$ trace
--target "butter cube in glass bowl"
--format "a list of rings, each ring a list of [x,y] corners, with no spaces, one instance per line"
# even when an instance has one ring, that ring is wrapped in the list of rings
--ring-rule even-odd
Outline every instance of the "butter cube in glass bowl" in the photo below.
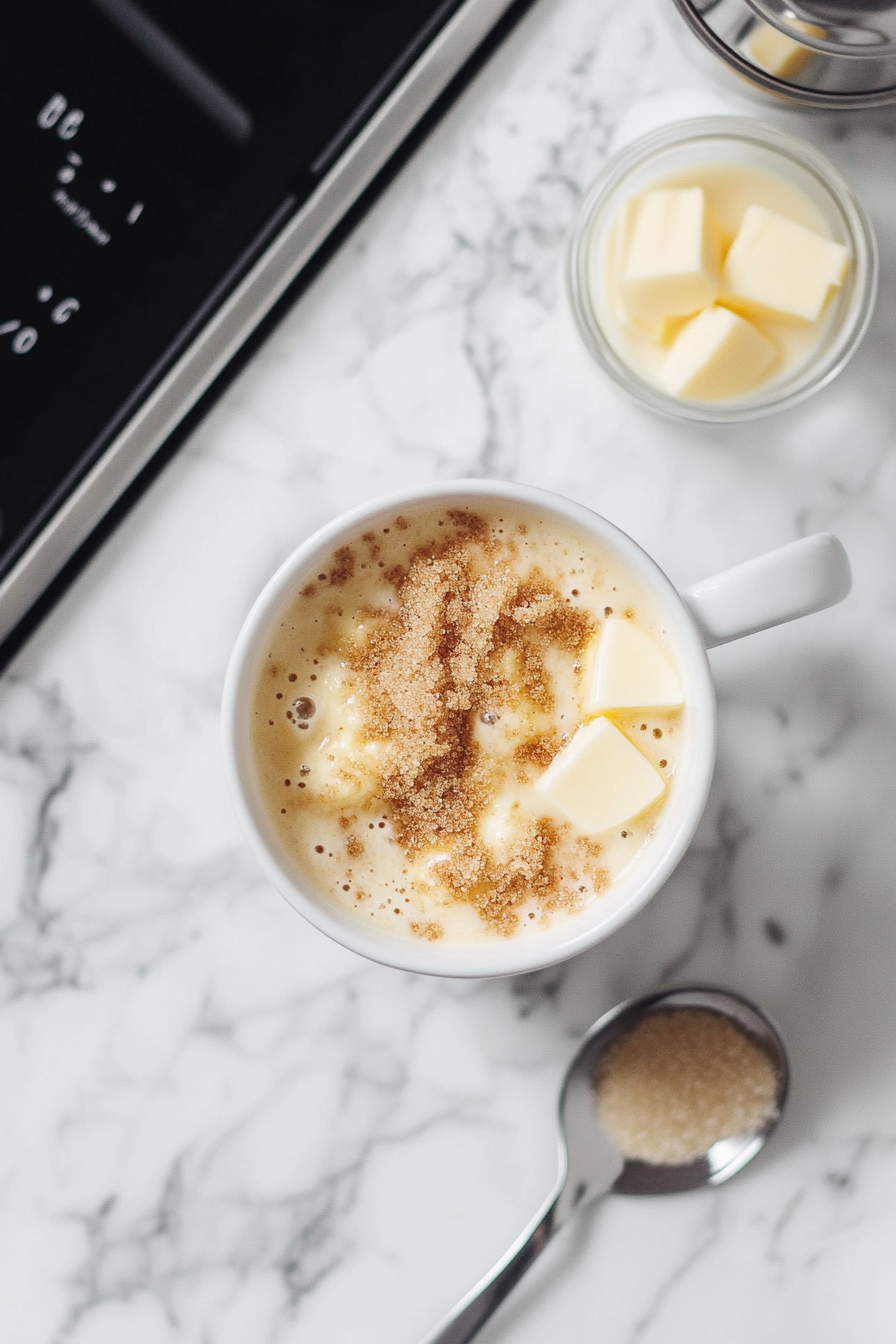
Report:
[[[676,396],[708,402],[725,400],[742,396],[759,384],[775,362],[777,355],[775,346],[757,327],[728,308],[715,305],[704,309],[679,332],[660,370],[661,385]]]
[[[843,244],[825,238],[784,216],[757,206],[750,206],[745,212],[742,225],[727,253],[722,280],[722,298],[727,306],[748,316],[757,315],[814,322],[819,318],[832,290],[842,287],[849,267],[849,251]]]
[[[699,188],[655,190],[626,201],[621,212],[615,243],[619,281],[618,298],[623,318],[649,335],[662,339],[669,319],[691,316],[715,301],[720,289],[720,241],[706,207],[704,192]]]
[[[679,420],[715,423],[747,421],[796,405],[833,380],[857,350],[872,315],[877,287],[877,249],[873,230],[862,205],[836,167],[811,144],[747,116],[698,118],[678,123],[640,138],[610,160],[584,197],[569,238],[566,257],[566,288],[573,318],[585,346],[600,368],[626,393],[651,410]],[[665,286],[647,277],[651,266],[669,277],[670,256],[688,276]],[[685,314],[687,285],[706,302]],[[663,247],[656,243],[660,215],[668,234]],[[712,276],[716,246],[720,263],[717,285]]]

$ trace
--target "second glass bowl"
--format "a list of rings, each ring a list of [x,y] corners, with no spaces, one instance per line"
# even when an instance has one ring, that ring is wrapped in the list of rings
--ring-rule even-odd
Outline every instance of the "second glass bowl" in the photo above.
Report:
[[[835,378],[855,352],[870,322],[877,290],[877,246],[872,226],[851,187],[828,159],[808,143],[764,123],[745,117],[710,117],[680,122],[641,138],[610,160],[585,196],[574,223],[567,248],[566,283],[571,308],[579,332],[594,359],[625,392],[655,411],[676,419],[713,423],[741,422],[768,415],[799,403]],[[733,400],[691,401],[671,395],[642,375],[621,353],[622,342],[592,301],[596,269],[605,265],[611,229],[624,201],[671,179],[714,165],[756,169],[776,176],[806,196],[825,221],[832,239],[846,246],[851,262],[844,285],[830,300],[827,320],[817,345],[804,362]]]

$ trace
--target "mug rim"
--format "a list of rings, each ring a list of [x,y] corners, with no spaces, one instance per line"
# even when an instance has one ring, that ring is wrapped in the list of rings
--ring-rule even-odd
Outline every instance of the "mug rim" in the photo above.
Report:
[[[713,772],[716,750],[716,699],[704,641],[685,602],[661,568],[627,533],[593,510],[554,492],[513,482],[470,478],[411,486],[374,499],[337,516],[301,543],[276,570],[253,604],[237,637],[225,676],[221,720],[224,771],[230,797],[247,842],[268,879],[287,901],[316,928],[352,951],[395,969],[452,978],[492,978],[537,970],[565,961],[606,938],[646,905],[674,871],[686,851],[704,811]],[[251,780],[252,764],[247,706],[255,688],[263,637],[295,591],[297,577],[321,552],[331,550],[376,516],[412,505],[469,503],[476,499],[522,504],[549,512],[608,545],[636,570],[669,619],[669,634],[678,651],[686,686],[688,771],[687,788],[681,787],[661,849],[658,835],[651,840],[646,854],[616,879],[607,895],[595,897],[583,910],[526,939],[497,935],[479,942],[424,941],[370,927],[327,897],[314,896],[312,886],[278,850],[274,832]]]

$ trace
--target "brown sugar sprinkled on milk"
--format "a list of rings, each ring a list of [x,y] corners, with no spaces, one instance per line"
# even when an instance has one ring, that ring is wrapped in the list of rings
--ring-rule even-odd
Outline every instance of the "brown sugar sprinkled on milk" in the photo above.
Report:
[[[553,649],[574,655],[582,651],[593,630],[588,613],[568,606],[556,585],[536,569],[522,581],[514,569],[512,544],[494,542],[484,519],[476,514],[449,511],[455,534],[438,544],[424,545],[410,559],[407,572],[398,584],[399,607],[386,615],[351,662],[367,711],[368,734],[385,743],[377,765],[382,795],[389,803],[396,840],[410,856],[444,846],[439,878],[451,896],[470,901],[490,925],[505,932],[517,926],[517,908],[531,896],[546,910],[568,902],[569,894],[553,859],[562,831],[550,817],[540,817],[520,831],[497,859],[479,832],[480,816],[495,796],[495,777],[474,730],[475,718],[525,698],[545,714],[554,710],[555,697],[544,659]],[[556,752],[556,745],[546,750],[548,762]],[[523,742],[513,757],[531,745]]]
[[[684,1165],[704,1156],[718,1140],[757,1131],[777,1115],[778,1080],[774,1065],[764,1050],[727,1017],[706,1009],[676,1008],[651,1012],[613,1041],[602,1057],[595,1082],[598,1115],[607,1134],[626,1157],[657,1165]]]
[[[411,937],[466,939],[531,932],[599,897],[648,840],[672,782],[684,716],[680,704],[661,704],[647,712],[663,741],[639,732],[645,709],[627,706],[594,720],[588,698],[600,681],[592,654],[597,642],[624,648],[605,613],[610,596],[627,615],[623,620],[661,643],[662,621],[635,575],[598,543],[524,508],[414,510],[358,537],[320,565],[275,630],[258,684],[253,739],[261,791],[285,848],[300,871],[358,917]],[[583,823],[563,791],[576,785],[581,728],[590,721],[608,725],[657,779],[662,755],[662,780],[644,803],[638,794],[637,816],[598,835],[587,817]]]

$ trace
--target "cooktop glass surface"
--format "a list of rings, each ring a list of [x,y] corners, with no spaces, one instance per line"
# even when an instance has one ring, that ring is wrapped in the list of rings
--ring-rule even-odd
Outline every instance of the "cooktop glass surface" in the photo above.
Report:
[[[0,575],[7,570],[204,322],[303,201],[460,0],[214,0],[5,0],[0,25],[0,151],[5,172],[0,228],[0,512]]]

